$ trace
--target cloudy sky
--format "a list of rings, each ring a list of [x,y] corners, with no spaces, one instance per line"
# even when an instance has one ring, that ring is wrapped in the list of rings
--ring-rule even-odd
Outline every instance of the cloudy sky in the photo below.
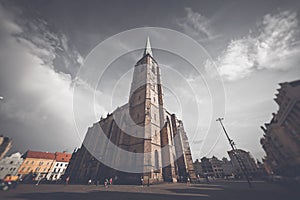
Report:
[[[224,94],[225,99],[215,100],[215,104],[223,104],[226,113],[220,111],[218,116],[226,118],[224,122],[230,135],[238,147],[250,151],[255,158],[262,158],[264,154],[259,142],[263,134],[259,127],[270,120],[272,112],[276,112],[278,108],[273,99],[279,83],[299,79],[300,27],[300,1],[143,1],[69,1],[21,0],[19,1],[0,1],[0,94],[3,98],[0,102],[0,134],[13,138],[13,151],[39,150],[44,151],[70,151],[80,146],[87,127],[95,122],[95,114],[87,111],[90,104],[88,92],[94,89],[88,80],[78,78],[78,72],[90,53],[98,44],[114,35],[127,30],[144,27],[159,27],[171,29],[186,34],[200,44],[210,56],[204,57],[202,52],[184,52],[196,57],[201,57],[202,79],[222,81],[222,88],[216,88],[216,93]],[[162,66],[162,82],[169,86],[165,89],[165,106],[172,112],[176,112],[183,121],[190,140],[194,159],[202,157],[215,155],[221,159],[230,148],[212,112],[210,90],[205,85],[205,81],[197,82],[197,76],[192,76],[193,72],[189,63],[169,53],[154,49],[154,55]],[[132,51],[112,63],[102,80],[103,84],[94,91],[96,102],[93,106],[96,111],[96,118],[111,112],[119,105],[123,105],[127,101],[133,66],[141,54],[141,51]],[[197,95],[201,97],[197,102],[199,109],[194,116],[194,105],[188,101],[190,92],[185,85],[173,79],[177,72],[196,90]],[[76,87],[76,108],[72,107],[74,99],[74,87]],[[137,42],[144,46],[144,37],[137,38]],[[155,45],[160,41],[153,36],[150,41]],[[195,125],[193,118],[200,117],[200,124]],[[76,120],[82,121],[82,127],[76,127]],[[74,119],[74,108],[81,117]],[[179,42],[168,41],[178,46],[185,46]],[[123,47],[122,42],[114,44],[116,48]],[[113,94],[110,89],[110,85],[117,89]],[[181,97],[179,103],[174,96]],[[181,112],[176,103],[180,104]]]

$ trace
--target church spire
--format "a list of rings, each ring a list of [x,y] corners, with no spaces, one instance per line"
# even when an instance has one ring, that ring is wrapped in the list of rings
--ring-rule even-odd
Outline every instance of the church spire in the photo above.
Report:
[[[147,55],[148,54],[153,57],[152,53],[152,49],[151,48],[149,36],[148,36],[145,49],[144,48],[144,52],[143,56]]]

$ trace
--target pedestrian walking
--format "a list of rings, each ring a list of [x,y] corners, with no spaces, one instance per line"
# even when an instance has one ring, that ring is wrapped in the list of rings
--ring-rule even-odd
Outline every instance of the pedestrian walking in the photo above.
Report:
[[[107,180],[109,179],[105,179],[104,184],[105,188],[108,188],[109,181]]]
[[[187,177],[187,184],[190,184],[190,179],[191,178]]]
[[[207,174],[206,176],[205,179],[206,177],[206,182],[209,183],[209,181],[210,183],[209,178]]]
[[[71,178],[67,177],[66,180],[66,185],[70,184],[69,183],[69,179]]]
[[[144,180],[142,175],[140,179],[141,185],[142,186],[143,186],[143,182]]]

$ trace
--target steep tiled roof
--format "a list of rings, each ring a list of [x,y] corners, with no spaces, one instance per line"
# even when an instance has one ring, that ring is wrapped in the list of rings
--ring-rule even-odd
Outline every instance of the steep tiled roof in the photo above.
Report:
[[[55,153],[56,157],[56,161],[59,162],[69,162],[69,161],[71,158],[72,154],[63,152],[57,152]]]
[[[34,158],[45,159],[49,159],[53,160],[55,159],[55,155],[56,154],[47,152],[31,151],[27,151],[23,156],[23,158]]]

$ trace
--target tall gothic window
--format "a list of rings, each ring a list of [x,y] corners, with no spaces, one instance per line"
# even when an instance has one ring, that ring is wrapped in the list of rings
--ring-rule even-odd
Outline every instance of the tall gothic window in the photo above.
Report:
[[[155,75],[155,66],[153,64],[152,69],[152,71]]]
[[[155,170],[158,170],[159,168],[159,157],[158,152],[159,151],[155,150]]]

